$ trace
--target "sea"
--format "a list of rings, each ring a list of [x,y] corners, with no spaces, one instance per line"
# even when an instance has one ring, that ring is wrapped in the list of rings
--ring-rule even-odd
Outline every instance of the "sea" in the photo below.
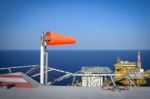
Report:
[[[80,70],[82,66],[105,66],[109,67],[113,72],[114,70],[114,65],[116,62],[116,58],[118,57],[122,60],[131,61],[133,62],[137,60],[137,54],[139,50],[49,50],[48,53],[49,51],[48,61],[49,67],[51,67],[74,73]],[[0,51],[0,68],[7,67],[16,66],[35,65],[39,65],[40,63],[40,50],[2,50],[4,51]],[[144,70],[150,69],[150,50],[140,50],[141,56],[142,68],[146,69]],[[54,84],[59,85],[67,85],[71,84],[72,78],[68,78],[60,82],[57,82]],[[49,74],[49,80],[54,80],[54,79],[62,75],[64,75],[57,72],[54,72]],[[38,81],[39,81],[39,78],[38,77],[34,79]],[[0,71],[0,73],[3,73],[3,71]],[[76,79],[81,79],[77,77]],[[36,73],[39,72],[38,70]]]

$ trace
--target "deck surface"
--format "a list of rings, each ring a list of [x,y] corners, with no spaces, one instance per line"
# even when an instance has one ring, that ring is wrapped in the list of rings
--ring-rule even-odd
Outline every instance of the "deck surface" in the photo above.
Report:
[[[104,90],[101,88],[95,88],[77,87],[59,86],[50,86],[48,87],[44,86],[46,87],[32,88],[18,88],[4,89],[0,88],[0,99],[150,99],[150,87],[143,87],[137,88],[139,87],[133,88],[128,89],[130,90],[122,90],[121,92],[117,91]]]

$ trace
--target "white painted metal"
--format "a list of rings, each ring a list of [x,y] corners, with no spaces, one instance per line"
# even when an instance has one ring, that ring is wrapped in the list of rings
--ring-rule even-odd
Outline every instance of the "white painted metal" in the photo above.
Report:
[[[144,73],[144,69],[140,69],[140,72],[143,73]]]
[[[32,77],[36,77],[40,75],[40,73],[38,73],[31,76]],[[51,71],[53,70],[47,70],[47,73]],[[45,71],[44,73],[46,73]]]
[[[44,34],[42,34],[41,39],[41,44],[40,57],[40,83],[43,84],[44,84],[44,55],[45,50],[45,46],[44,42],[45,44],[44,38]]]
[[[74,81],[75,83],[76,76],[73,76],[72,83],[71,85],[74,85]]]
[[[26,72],[25,74],[28,74],[32,72],[39,67],[38,64],[37,66],[33,67]]]
[[[45,36],[46,35],[42,34],[41,39],[41,50],[40,63],[40,83],[43,84],[47,84],[48,76],[48,56],[47,45],[45,40]]]
[[[72,74],[73,73],[62,70],[50,67],[48,67],[48,69],[59,72],[63,73],[67,73],[65,74],[70,73]]]
[[[8,68],[9,72],[11,73],[12,72],[10,68]]]
[[[73,73],[72,76],[98,76],[96,77],[105,76],[111,76],[109,75],[113,76],[117,75],[118,76],[123,76],[123,74],[81,74]]]
[[[111,74],[109,74],[109,78],[110,77],[114,87],[116,86],[115,82]]]
[[[22,68],[35,67],[39,65],[27,65],[25,66],[15,66],[7,67],[7,66],[4,68],[0,68],[0,70],[7,70],[8,68],[11,69],[17,69]]]
[[[103,77],[100,77],[100,86],[103,86]]]
[[[103,77],[102,76],[100,77],[96,76],[98,77],[92,76],[90,76],[86,77],[88,76],[83,76],[82,79],[82,86],[85,87],[101,87],[103,84]]]
[[[73,73],[62,70],[57,69],[50,67],[48,67],[48,71],[46,72],[54,71],[64,73],[68,74],[72,74]],[[40,73],[39,73],[32,75],[32,77],[35,77],[40,75]]]
[[[48,68],[47,73],[51,71],[54,71],[58,72],[65,73],[65,75],[56,79],[55,80],[54,82],[60,81],[69,77],[74,76],[79,76],[83,77],[84,76],[89,77],[87,76],[96,77],[103,77],[118,76],[126,76],[122,74],[83,74],[80,72],[73,73],[62,70],[57,69],[49,67]],[[12,69],[26,68],[35,67],[41,67],[38,65],[28,65],[26,66],[17,66],[3,68],[0,68],[0,70],[8,70],[8,68],[11,70]],[[137,77],[144,77],[142,76],[146,77],[150,77],[150,75],[148,74],[142,74],[144,73],[137,74],[135,75],[134,73],[132,74],[127,75],[132,78]],[[35,74],[30,77],[35,77],[40,75],[41,73],[42,72]],[[47,71],[44,71],[44,75],[46,72]],[[51,83],[49,80],[49,85]],[[103,84],[103,82],[100,83]],[[129,77],[128,79],[130,79]],[[101,79],[100,81],[102,81]]]
[[[48,51],[46,49],[45,56],[45,84],[49,83],[48,82]]]
[[[59,81],[66,79],[72,76],[71,74],[67,74],[65,75],[60,77],[56,79],[52,82],[48,82],[48,85],[52,84]]]
[[[142,71],[141,68],[142,70],[141,65],[141,58],[140,51],[138,51],[137,62],[137,67],[138,67],[140,72],[142,72],[145,70]]]
[[[140,51],[138,51],[138,57],[137,61],[140,63],[138,63],[140,70],[141,68],[141,58]]]
[[[129,76],[130,75],[126,75],[126,79],[127,79],[131,82],[129,83],[133,85],[133,87],[137,87],[136,86],[132,80]]]

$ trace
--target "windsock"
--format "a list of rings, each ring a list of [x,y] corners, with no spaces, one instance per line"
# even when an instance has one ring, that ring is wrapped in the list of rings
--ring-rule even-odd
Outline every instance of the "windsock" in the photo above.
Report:
[[[50,46],[53,45],[57,45],[68,44],[72,44],[76,43],[76,38],[72,37],[73,36],[68,36],[63,34],[59,34],[54,32],[47,32],[46,34],[45,41],[46,39],[46,44]]]

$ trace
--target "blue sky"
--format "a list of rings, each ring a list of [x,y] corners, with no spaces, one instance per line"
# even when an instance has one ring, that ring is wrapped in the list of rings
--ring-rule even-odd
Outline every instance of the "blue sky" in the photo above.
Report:
[[[73,45],[68,45],[54,46],[47,48],[50,50],[60,49],[61,50],[135,50],[139,49],[144,50],[149,50],[150,48],[150,6],[150,0],[0,0],[0,46],[1,44],[0,50],[39,50],[40,46],[40,38],[41,32],[52,31],[69,35],[77,37],[77,44]]]

